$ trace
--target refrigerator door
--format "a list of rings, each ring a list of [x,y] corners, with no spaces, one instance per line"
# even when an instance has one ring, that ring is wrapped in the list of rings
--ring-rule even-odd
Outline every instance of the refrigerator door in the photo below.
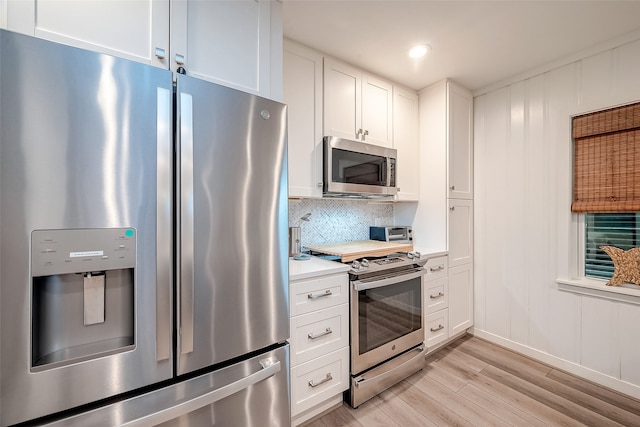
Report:
[[[289,374],[289,346],[285,345],[215,371],[94,410],[45,425],[51,427],[117,426],[130,427],[146,427],[151,426],[174,427],[236,426],[251,427],[261,427],[266,425],[276,427],[290,427]]]
[[[177,367],[180,374],[231,359],[286,340],[289,336],[287,234],[286,105],[183,75],[177,75],[179,195],[180,202],[178,239],[180,252],[178,306],[179,332],[178,336]]]
[[[0,202],[1,208],[0,229],[0,348],[0,425],[9,425],[81,405],[171,378],[173,361],[171,327],[171,247],[172,83],[171,72],[0,30]]]

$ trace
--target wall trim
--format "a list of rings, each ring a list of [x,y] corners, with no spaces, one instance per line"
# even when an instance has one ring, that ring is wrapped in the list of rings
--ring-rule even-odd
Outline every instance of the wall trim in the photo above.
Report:
[[[480,330],[474,328],[469,332],[473,335],[531,358],[587,380],[640,400],[640,387],[613,377],[609,376],[585,367],[573,362],[566,360],[498,336],[486,331]]]
[[[525,72],[500,81],[479,89],[473,91],[473,98],[533,77],[553,70],[608,50],[616,48],[635,41],[640,40],[640,30],[636,30],[619,37],[600,43],[586,49],[567,56],[563,58],[542,65]]]

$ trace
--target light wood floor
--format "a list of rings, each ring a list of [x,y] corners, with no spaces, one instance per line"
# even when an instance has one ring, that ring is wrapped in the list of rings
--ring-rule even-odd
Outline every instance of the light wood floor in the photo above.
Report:
[[[354,410],[345,404],[307,425],[313,427],[342,426],[365,427],[457,426],[640,426],[640,401],[598,386],[477,338],[467,336],[429,356],[424,370],[417,373]]]

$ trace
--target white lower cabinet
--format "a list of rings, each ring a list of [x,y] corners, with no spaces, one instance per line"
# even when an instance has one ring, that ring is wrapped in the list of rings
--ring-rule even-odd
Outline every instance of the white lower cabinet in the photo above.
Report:
[[[439,344],[445,342],[449,337],[449,319],[448,315],[449,297],[449,289],[447,273],[448,271],[448,256],[442,256],[429,259],[424,267],[427,272],[424,277],[424,282],[423,303],[425,318],[424,324],[425,336],[425,341],[428,351]]]
[[[448,307],[431,314],[430,314],[425,317],[425,343],[428,349],[446,341],[449,337]]]
[[[449,317],[450,337],[463,332],[473,325],[474,314],[473,307],[473,264],[467,264],[449,268]]]
[[[297,280],[292,280],[290,286],[290,298],[291,316],[290,320],[291,340],[291,405],[292,425],[296,426],[341,402],[343,393],[349,386],[349,316],[348,277],[346,273],[333,273]]]
[[[296,417],[300,415],[307,415],[306,420],[316,414],[308,411],[315,409],[315,407],[336,396],[342,401],[342,392],[349,387],[349,348],[345,347],[339,350],[292,368],[291,373],[292,424],[297,425],[305,420]]]

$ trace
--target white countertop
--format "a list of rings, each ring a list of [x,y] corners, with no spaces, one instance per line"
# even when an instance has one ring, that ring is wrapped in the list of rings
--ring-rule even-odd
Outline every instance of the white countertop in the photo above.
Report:
[[[290,281],[297,280],[335,273],[346,272],[350,269],[350,265],[341,263],[336,261],[330,261],[313,256],[312,256],[307,260],[294,260],[293,258],[289,258],[289,277]]]

